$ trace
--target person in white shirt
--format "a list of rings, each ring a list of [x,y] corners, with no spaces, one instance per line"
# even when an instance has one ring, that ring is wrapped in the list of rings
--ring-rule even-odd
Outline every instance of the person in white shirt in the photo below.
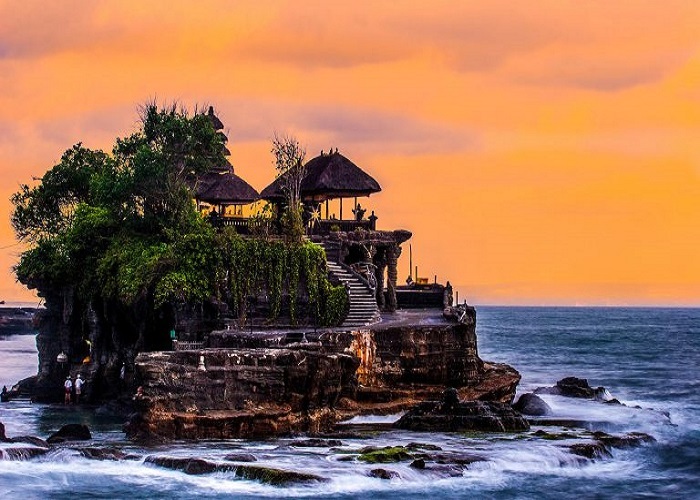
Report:
[[[71,400],[71,396],[73,385],[70,376],[67,376],[65,381],[64,384],[64,404],[70,404]]]
[[[80,397],[84,383],[83,379],[81,378],[81,374],[78,374],[74,384],[75,388],[75,403],[78,404],[80,399]]]

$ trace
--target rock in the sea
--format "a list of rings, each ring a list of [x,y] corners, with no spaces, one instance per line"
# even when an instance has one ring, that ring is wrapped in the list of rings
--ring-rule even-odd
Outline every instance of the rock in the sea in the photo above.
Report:
[[[409,465],[412,469],[413,468],[421,470],[425,469],[426,465],[424,459],[416,459]]]
[[[67,424],[62,427],[55,433],[50,436],[46,441],[50,444],[55,444],[67,441],[75,441],[88,440],[92,439],[91,433],[86,425],[82,424]]]
[[[97,460],[104,460],[117,461],[126,459],[129,455],[118,448],[108,447],[87,447],[83,448],[75,448],[86,458]]]
[[[316,448],[333,447],[342,446],[343,444],[340,440],[334,439],[309,438],[311,439],[300,440],[296,440],[289,443],[289,446],[294,447],[312,447]]]
[[[322,477],[311,474],[266,467],[242,465],[236,467],[235,475],[240,478],[258,481],[276,486],[283,486],[287,484],[314,482],[321,482],[326,480]]]
[[[560,395],[568,397],[583,398],[591,399],[595,397],[596,391],[605,390],[602,386],[597,389],[592,388],[586,379],[582,379],[575,377],[567,377],[558,381],[554,387],[542,387],[535,389],[534,394],[549,394]]]
[[[551,407],[543,400],[538,396],[532,393],[526,393],[521,396],[513,406],[514,409],[525,415],[541,416],[548,415],[552,413]]]
[[[0,423],[0,442],[7,442],[8,440],[5,434],[5,428],[3,423],[1,421]]]
[[[632,432],[622,436],[616,436],[608,434],[607,433],[598,431],[593,433],[593,437],[605,445],[614,448],[627,448],[639,446],[645,443],[656,442],[655,438],[647,434],[638,432]]]
[[[390,480],[390,479],[399,477],[399,474],[397,472],[388,470],[381,468],[377,468],[371,470],[368,475],[371,477],[377,478],[385,480]]]
[[[256,462],[257,458],[254,455],[245,453],[232,453],[234,454],[229,454],[223,457],[225,460],[235,462]]]
[[[39,447],[47,448],[50,446],[48,442],[40,438],[33,436],[17,436],[8,440],[15,443],[25,443],[33,445]]]
[[[391,447],[377,448],[369,447],[363,449],[358,457],[358,460],[369,463],[392,463],[411,460],[415,457],[412,454],[408,452],[406,448],[402,446],[395,446]]]
[[[585,443],[579,443],[569,446],[569,450],[576,455],[583,456],[590,459],[602,458],[606,458],[611,456],[610,452],[603,443],[596,441],[597,442]]]
[[[145,460],[146,463],[150,463],[162,467],[175,470],[179,470],[191,475],[197,475],[206,474],[219,471],[230,471],[235,469],[235,466],[223,466],[202,459],[192,458],[185,458],[161,456],[148,456]]]
[[[456,405],[450,404],[446,405],[442,402],[422,402],[407,412],[394,424],[395,428],[418,431],[441,432],[477,431],[490,432],[515,432],[529,430],[529,425],[526,419],[518,413],[508,404],[496,402],[474,401],[461,402]]]
[[[29,460],[35,457],[40,456],[48,452],[49,448],[29,447],[21,447],[17,448],[8,448],[0,449],[0,460],[13,460],[20,461]]]

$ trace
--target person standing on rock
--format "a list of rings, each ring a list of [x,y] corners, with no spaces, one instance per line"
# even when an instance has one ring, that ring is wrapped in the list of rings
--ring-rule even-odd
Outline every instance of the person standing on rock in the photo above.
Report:
[[[66,379],[64,383],[64,404],[70,404],[71,402],[71,395],[73,387],[73,384],[69,374],[66,378]]]
[[[79,405],[80,396],[82,392],[82,387],[84,384],[83,378],[82,380],[81,375],[82,374],[78,374],[74,384],[75,386],[75,403]]]

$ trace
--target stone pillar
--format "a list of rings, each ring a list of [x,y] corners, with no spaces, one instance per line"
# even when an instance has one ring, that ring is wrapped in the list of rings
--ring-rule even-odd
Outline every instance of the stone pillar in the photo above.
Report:
[[[387,296],[386,310],[392,312],[396,310],[397,306],[396,290],[398,273],[397,266],[397,261],[400,254],[400,247],[394,244],[388,247],[386,252],[387,266]]]
[[[385,285],[384,277],[387,265],[386,258],[384,250],[380,249],[375,255],[373,262],[376,267],[375,274],[377,286],[376,291],[376,296],[377,304],[380,310],[385,309],[384,285]]]

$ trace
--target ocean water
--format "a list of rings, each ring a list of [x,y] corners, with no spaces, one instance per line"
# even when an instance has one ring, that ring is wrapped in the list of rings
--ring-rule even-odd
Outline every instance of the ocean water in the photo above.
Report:
[[[533,436],[539,428],[555,433],[560,428],[533,426],[532,432],[516,434],[449,434],[382,431],[366,439],[342,439],[342,446],[334,448],[297,448],[289,446],[290,438],[261,441],[176,442],[151,448],[138,447],[125,440],[117,420],[97,417],[91,408],[35,405],[23,400],[0,405],[0,421],[5,424],[8,436],[27,434],[45,437],[65,423],[82,422],[91,428],[94,438],[90,446],[114,446],[132,455],[131,460],[99,461],[86,459],[69,446],[28,461],[8,460],[4,450],[16,444],[0,444],[0,498],[259,498],[326,498],[423,499],[427,496],[438,498],[700,498],[700,309],[594,308],[531,308],[481,307],[477,309],[479,348],[482,359],[512,364],[523,376],[519,393],[549,385],[566,376],[586,377],[592,386],[604,386],[626,407],[555,396],[542,396],[552,406],[554,417],[581,420],[580,427],[566,430],[580,437],[557,442]],[[222,462],[226,453],[251,453],[259,460],[254,464],[317,474],[327,481],[306,485],[276,487],[222,473],[197,476],[145,464],[146,455],[196,457]],[[367,476],[376,466],[342,459],[362,447],[404,444],[411,442],[432,443],[448,451],[476,454],[487,460],[473,463],[458,473],[441,468],[421,471],[410,468],[407,462],[380,465],[398,476],[388,481]],[[603,430],[610,433],[646,432],[657,441],[637,448],[613,450],[611,458],[590,460],[570,454],[569,444],[585,441],[587,430]],[[35,372],[37,360],[32,336],[0,338],[0,383],[7,384]],[[353,422],[387,422],[398,417],[363,417]]]

